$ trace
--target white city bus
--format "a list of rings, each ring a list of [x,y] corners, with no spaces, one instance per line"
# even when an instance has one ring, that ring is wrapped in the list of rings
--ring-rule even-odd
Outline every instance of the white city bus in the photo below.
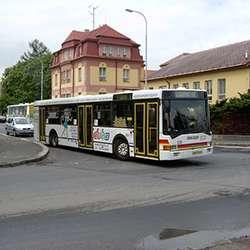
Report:
[[[21,104],[16,104],[7,106],[7,118],[12,117],[26,117],[31,123],[33,119],[34,109],[34,104],[32,103],[19,103]]]
[[[202,90],[166,89],[160,89],[158,90],[144,90],[98,95],[81,96],[69,98],[61,98],[39,101],[35,101],[34,132],[35,140],[54,146],[60,145],[110,153],[123,160],[133,157],[137,157],[158,160],[173,160],[205,155],[211,154],[213,150],[212,145],[212,137],[209,124],[209,109],[207,96],[207,92]]]

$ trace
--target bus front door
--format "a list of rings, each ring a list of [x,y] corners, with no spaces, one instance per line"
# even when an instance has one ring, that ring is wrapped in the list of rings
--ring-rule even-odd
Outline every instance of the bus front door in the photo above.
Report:
[[[134,110],[134,114],[135,118],[134,120],[135,148],[135,155],[142,156],[158,158],[159,132],[159,115],[158,102],[141,102],[139,103],[135,103]]]
[[[42,141],[46,141],[45,130],[46,122],[45,113],[45,109],[44,107],[40,107],[39,110],[39,140]]]
[[[78,134],[79,146],[85,147],[92,148],[92,131],[93,123],[92,125],[93,119],[93,110],[92,105],[84,105],[78,107]]]

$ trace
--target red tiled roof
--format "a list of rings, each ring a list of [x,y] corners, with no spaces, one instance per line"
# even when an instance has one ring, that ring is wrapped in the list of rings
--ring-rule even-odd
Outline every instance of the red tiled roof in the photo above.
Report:
[[[87,37],[88,34],[86,34],[90,32],[86,32],[78,31],[73,30],[65,40],[64,43],[74,40],[80,40],[78,41],[85,39],[83,38]]]
[[[250,57],[250,40],[241,42],[232,44],[198,52],[194,53],[184,53],[160,65],[161,69],[151,74],[150,75],[149,80],[178,76],[203,72],[215,70],[225,69],[240,66],[248,66]]]
[[[118,32],[109,26],[105,24],[105,25],[99,27],[91,31],[83,31],[85,32],[77,31],[72,31],[62,44],[75,40],[83,41],[87,39],[97,39],[102,37],[105,38],[105,37],[108,38],[123,39],[125,43],[125,39],[128,44],[128,42],[131,44],[137,45],[136,43],[126,36]]]

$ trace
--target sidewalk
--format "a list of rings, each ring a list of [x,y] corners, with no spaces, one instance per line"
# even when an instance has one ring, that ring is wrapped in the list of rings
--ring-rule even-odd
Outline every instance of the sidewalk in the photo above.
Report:
[[[30,162],[42,160],[47,155],[49,151],[47,147],[41,144],[34,143],[24,138],[16,138],[12,136],[8,136],[1,134],[0,135],[0,167],[10,167]]]
[[[237,239],[228,240],[228,242],[223,243],[215,245],[216,246],[206,248],[202,250],[249,250],[250,248],[250,238],[246,236],[247,237],[244,237]]]
[[[236,150],[235,149],[246,151],[250,151],[250,135],[213,135],[213,138],[214,146],[219,148],[230,149]]]

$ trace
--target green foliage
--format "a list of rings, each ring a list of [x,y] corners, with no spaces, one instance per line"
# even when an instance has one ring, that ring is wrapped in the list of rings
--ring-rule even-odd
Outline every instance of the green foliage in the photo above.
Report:
[[[224,120],[223,118],[227,116],[233,117],[236,114],[242,114],[242,116],[246,116],[246,115],[250,117],[250,90],[248,90],[247,93],[243,94],[239,93],[239,97],[231,98],[228,100],[224,100],[215,104],[210,106],[210,112],[212,129],[214,133],[222,133],[220,132],[224,129],[221,128],[226,124],[223,124]]]
[[[50,98],[51,94],[51,79],[50,66],[52,58],[51,54],[44,44],[35,39],[33,42],[29,43],[30,50],[24,53],[19,62],[12,66],[8,68],[6,68],[3,74],[1,82],[2,86],[2,94],[0,98],[0,113],[6,112],[7,105],[14,104],[29,102],[32,102],[40,99],[41,87],[41,66],[43,62],[44,69],[43,71],[44,77],[43,86],[44,99]]]
[[[31,42],[29,42],[29,44],[30,50],[26,52],[21,56],[21,60],[23,61],[27,61],[31,59],[38,58],[46,54],[48,54],[50,53],[47,47],[41,42],[37,39],[36,39]]]

